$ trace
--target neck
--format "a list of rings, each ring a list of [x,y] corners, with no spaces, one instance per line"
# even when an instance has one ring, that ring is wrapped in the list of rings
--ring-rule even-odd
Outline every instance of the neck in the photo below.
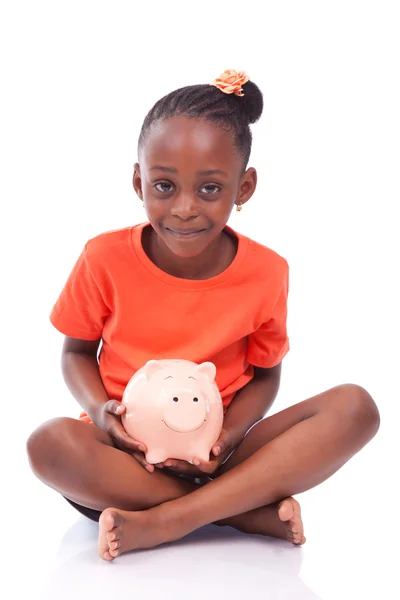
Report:
[[[227,253],[227,246],[232,244],[229,237],[223,232],[198,256],[187,258],[178,257],[173,254],[151,227],[148,248],[149,258],[161,269],[171,275],[180,278],[198,280],[206,279],[216,275],[224,269],[227,265],[221,269],[221,258],[226,257]],[[232,257],[230,257],[228,264],[232,261]]]

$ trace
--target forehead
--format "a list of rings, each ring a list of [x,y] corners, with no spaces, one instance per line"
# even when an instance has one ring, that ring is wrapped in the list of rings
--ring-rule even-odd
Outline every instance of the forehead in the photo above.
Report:
[[[196,170],[202,166],[210,168],[221,168],[225,171],[240,168],[241,158],[234,144],[234,138],[232,133],[207,120],[183,117],[174,117],[156,123],[152,126],[139,153],[141,164],[149,168],[155,164],[176,166],[180,164],[183,168],[192,168]]]

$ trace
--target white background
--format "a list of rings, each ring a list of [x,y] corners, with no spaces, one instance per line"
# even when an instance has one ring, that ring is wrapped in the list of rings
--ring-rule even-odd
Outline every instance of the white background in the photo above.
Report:
[[[139,594],[145,598],[199,598],[213,591],[238,599],[246,593],[272,598],[396,598],[398,484],[399,362],[399,206],[400,113],[399,66],[399,2],[366,1],[187,2],[7,1],[0,8],[1,94],[1,336],[3,520],[2,566],[13,587],[7,596],[81,598]],[[99,233],[147,220],[131,184],[138,135],[145,115],[158,98],[180,86],[210,82],[226,68],[245,70],[264,93],[265,107],[261,121],[253,127],[254,143],[250,164],[259,171],[258,191],[240,213],[232,213],[229,225],[284,255],[290,265],[288,330],[292,349],[284,360],[281,388],[273,412],[343,382],[359,383],[371,393],[380,408],[382,423],[378,436],[334,477],[314,490],[300,495],[308,540],[303,550],[289,548],[286,544],[215,531],[212,526],[171,548],[121,557],[119,566],[105,564],[96,557],[96,526],[80,517],[58,495],[33,477],[26,462],[25,439],[40,422],[57,415],[76,416],[80,409],[62,381],[60,366],[61,337],[47,318],[85,242]]]

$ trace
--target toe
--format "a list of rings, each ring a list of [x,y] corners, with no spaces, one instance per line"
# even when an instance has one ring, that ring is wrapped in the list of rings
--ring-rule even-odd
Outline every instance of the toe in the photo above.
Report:
[[[102,512],[99,521],[99,534],[98,549],[100,557],[107,561],[113,560],[114,556],[109,552],[109,543],[118,540],[120,529],[118,526],[122,520],[122,517],[116,509],[108,508]]]
[[[120,536],[118,530],[114,530],[112,531],[107,533],[106,536],[107,541],[110,542],[118,540]]]
[[[109,542],[109,549],[111,550],[115,550],[120,547],[120,543],[119,541]]]
[[[298,535],[299,532],[298,525],[297,523],[289,522],[288,526],[288,530],[290,530],[291,531],[293,535]]]
[[[288,521],[293,518],[295,513],[294,506],[292,502],[292,499],[286,498],[288,499],[283,500],[279,505],[278,513],[280,520],[284,521]]]
[[[306,539],[304,535],[303,536],[303,531],[300,531],[300,532],[293,536],[291,541],[292,541],[293,544],[298,545],[302,545],[305,543]]]
[[[114,517],[112,512],[108,509],[107,509],[100,514],[99,525],[103,533],[105,534],[110,531],[114,528]]]
[[[280,520],[286,522],[287,532],[287,539],[295,545],[302,545],[305,541],[300,505],[294,498],[290,497],[285,499],[279,504],[278,513]]]

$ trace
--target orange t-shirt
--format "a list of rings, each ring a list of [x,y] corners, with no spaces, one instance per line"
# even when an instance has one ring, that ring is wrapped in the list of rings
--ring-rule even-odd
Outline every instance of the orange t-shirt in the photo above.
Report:
[[[280,363],[289,350],[289,342],[286,329],[289,267],[287,261],[273,250],[256,242],[226,226],[227,231],[238,238],[237,252],[232,262],[222,273],[205,280],[192,280],[175,277],[161,270],[147,256],[142,245],[142,231],[149,223],[145,223],[104,233],[89,240],[82,251],[50,315],[51,322],[58,330],[69,337],[91,340],[103,339],[98,361],[100,374],[109,398],[121,400],[125,387],[134,373],[150,359],[174,358],[191,360],[197,363],[211,361],[217,366],[216,381],[226,410],[237,391],[243,387],[254,377],[254,366],[269,368]],[[90,420],[86,413],[81,413],[81,419]]]

